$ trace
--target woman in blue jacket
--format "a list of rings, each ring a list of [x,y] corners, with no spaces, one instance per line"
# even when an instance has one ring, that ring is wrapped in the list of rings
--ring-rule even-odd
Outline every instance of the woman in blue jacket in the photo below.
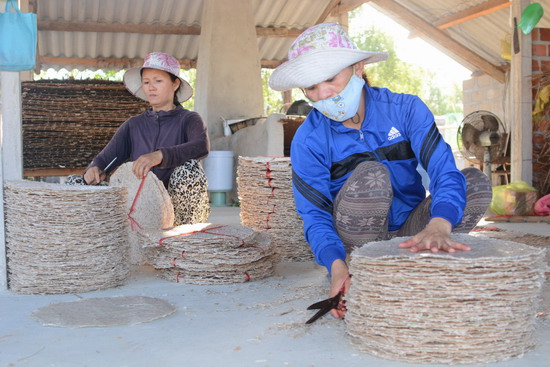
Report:
[[[209,140],[206,126],[200,116],[195,112],[184,109],[180,103],[192,97],[193,89],[180,75],[180,64],[173,56],[159,52],[152,52],[145,58],[143,66],[127,70],[123,77],[126,88],[137,97],[149,102],[152,107],[140,115],[133,116],[122,124],[106,147],[95,157],[82,176],[70,177],[67,183],[97,184],[122,163],[133,160],[132,170],[138,178],[145,177],[150,170],[163,182],[169,193],[174,207],[175,225],[206,222],[210,212],[207,190],[207,178],[198,161],[209,154]]]
[[[304,222],[305,237],[311,246],[317,261],[326,267],[331,275],[331,296],[336,295],[344,283],[348,289],[350,280],[345,255],[358,246],[367,242],[401,236],[412,237],[398,245],[414,252],[423,250],[452,252],[470,250],[468,246],[451,240],[450,232],[469,232],[483,216],[491,200],[491,185],[488,178],[478,169],[468,168],[460,172],[456,167],[451,149],[440,136],[432,113],[417,96],[394,93],[384,88],[370,87],[363,71],[364,64],[386,60],[387,53],[358,50],[342,27],[335,23],[323,23],[310,28],[301,34],[290,47],[288,61],[279,66],[271,75],[269,82],[272,89],[281,91],[300,87],[314,108],[297,131],[291,146],[291,159],[293,170],[293,185],[296,207]],[[419,162],[430,177],[429,194],[427,198],[420,174],[416,170]],[[343,306],[340,310],[331,310],[334,316],[341,317],[346,313]]]

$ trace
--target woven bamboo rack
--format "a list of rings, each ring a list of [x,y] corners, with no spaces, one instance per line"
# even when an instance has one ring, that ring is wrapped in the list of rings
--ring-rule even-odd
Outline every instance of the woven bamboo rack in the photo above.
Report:
[[[89,164],[94,157],[108,142],[121,124],[131,116],[141,113],[147,108],[148,103],[135,97],[126,90],[123,83],[97,80],[43,80],[45,81],[22,82],[22,92],[23,164],[26,175],[34,176],[33,172],[40,171],[42,176],[59,175],[54,173],[81,169]]]

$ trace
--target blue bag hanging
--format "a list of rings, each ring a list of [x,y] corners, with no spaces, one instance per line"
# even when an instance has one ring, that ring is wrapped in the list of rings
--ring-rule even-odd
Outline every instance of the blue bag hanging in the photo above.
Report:
[[[21,13],[16,0],[7,0],[4,14],[0,12],[0,70],[7,71],[21,71],[34,69],[35,65],[35,61],[37,40],[37,25],[36,14],[32,13]],[[10,5],[16,11],[11,13]]]

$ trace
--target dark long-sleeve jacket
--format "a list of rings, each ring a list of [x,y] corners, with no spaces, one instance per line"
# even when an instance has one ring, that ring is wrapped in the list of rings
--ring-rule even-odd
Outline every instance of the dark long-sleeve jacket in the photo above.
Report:
[[[116,156],[116,162],[108,169],[107,175],[126,161],[134,161],[142,155],[160,150],[163,156],[163,161],[151,169],[167,188],[171,174],[174,169],[191,159],[201,159],[208,155],[210,147],[206,126],[198,113],[184,109],[181,105],[174,110],[154,112],[150,110],[130,118],[121,125],[111,140],[105,147],[93,160],[89,167],[96,166],[103,170]]]

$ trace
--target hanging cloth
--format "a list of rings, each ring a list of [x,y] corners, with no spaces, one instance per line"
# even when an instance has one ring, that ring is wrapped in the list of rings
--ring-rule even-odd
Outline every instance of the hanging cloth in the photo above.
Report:
[[[21,71],[34,69],[37,43],[37,25],[36,14],[32,13],[21,13],[16,0],[7,0],[4,13],[0,13],[0,70],[5,71]],[[16,12],[11,12],[12,7]]]

